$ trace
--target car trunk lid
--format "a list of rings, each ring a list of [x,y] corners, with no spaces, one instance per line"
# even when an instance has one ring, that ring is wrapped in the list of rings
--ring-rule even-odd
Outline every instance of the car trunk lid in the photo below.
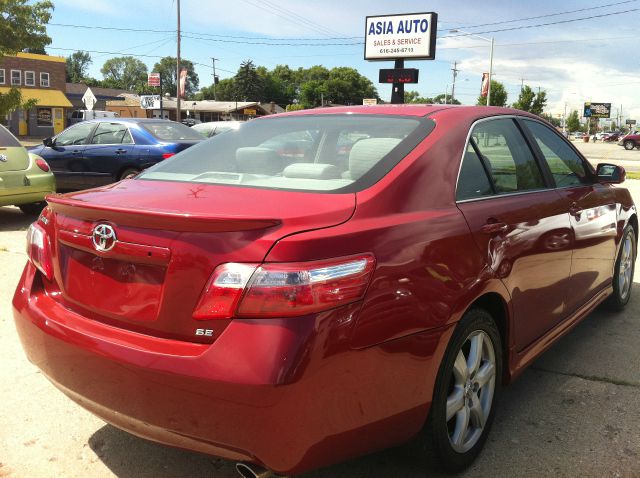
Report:
[[[30,162],[28,153],[26,149],[22,147],[4,147],[0,146],[0,172],[25,170],[28,169]]]
[[[102,188],[48,198],[53,214],[54,240],[54,283],[49,286],[60,291],[57,296],[63,304],[88,318],[131,330],[161,337],[202,342],[214,341],[230,320],[197,320],[192,317],[193,311],[214,268],[225,262],[261,262],[278,239],[298,231],[330,227],[348,220],[355,207],[355,194],[330,194],[331,201],[312,193],[142,180],[129,180]],[[99,250],[102,244],[95,230],[100,224],[116,235],[116,241],[105,240],[105,251]]]

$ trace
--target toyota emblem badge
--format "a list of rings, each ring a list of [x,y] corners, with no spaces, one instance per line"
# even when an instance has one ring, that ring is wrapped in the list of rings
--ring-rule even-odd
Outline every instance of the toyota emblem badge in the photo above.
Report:
[[[111,225],[105,224],[99,224],[93,229],[92,240],[94,246],[98,251],[105,252],[110,250],[114,247],[117,240],[116,236],[115,231]]]

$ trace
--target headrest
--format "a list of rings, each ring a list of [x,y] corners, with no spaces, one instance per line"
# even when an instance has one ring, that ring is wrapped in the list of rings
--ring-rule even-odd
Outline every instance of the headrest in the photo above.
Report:
[[[318,179],[337,179],[341,178],[341,170],[334,165],[318,163],[292,163],[284,169],[283,176],[289,178]]]
[[[244,173],[270,175],[276,175],[282,173],[284,166],[284,161],[274,150],[266,148],[256,147],[246,147],[242,148],[238,148],[236,152],[236,161],[238,172]]]
[[[350,177],[355,180],[358,179],[370,170],[385,156],[395,147],[401,142],[401,139],[395,138],[369,138],[360,140],[354,144],[350,152],[349,159],[349,167]]]

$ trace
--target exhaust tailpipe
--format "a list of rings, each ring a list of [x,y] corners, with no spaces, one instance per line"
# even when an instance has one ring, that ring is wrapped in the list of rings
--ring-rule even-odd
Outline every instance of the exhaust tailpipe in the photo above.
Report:
[[[244,478],[271,478],[277,476],[271,471],[256,465],[248,463],[237,463],[236,468],[237,472]]]

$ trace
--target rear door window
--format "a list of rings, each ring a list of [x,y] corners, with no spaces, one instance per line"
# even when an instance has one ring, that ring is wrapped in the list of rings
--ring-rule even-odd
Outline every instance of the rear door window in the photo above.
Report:
[[[589,170],[584,161],[566,142],[566,141],[546,126],[538,122],[529,120],[524,120],[524,122],[534,138],[543,155],[553,177],[557,187],[572,187],[592,184],[592,179]]]
[[[198,140],[203,140],[203,135],[180,123],[168,121],[159,121],[157,122],[146,122],[140,123],[141,127],[151,133],[153,136],[162,141]]]
[[[470,140],[490,173],[497,193],[502,194],[531,190],[542,189],[546,187],[541,170],[532,152],[520,131],[513,120],[505,118],[485,121],[478,124],[473,129]]]
[[[108,123],[104,122],[99,124],[94,133],[91,142],[93,144],[130,144],[132,141],[127,126],[123,124],[115,123]]]

